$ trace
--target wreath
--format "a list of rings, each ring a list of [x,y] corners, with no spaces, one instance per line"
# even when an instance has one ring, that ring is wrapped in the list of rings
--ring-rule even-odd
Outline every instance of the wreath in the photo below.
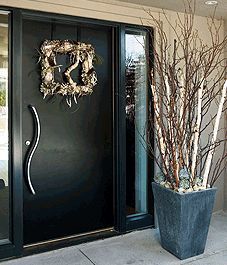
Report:
[[[52,95],[56,94],[61,95],[66,97],[67,104],[71,107],[71,99],[73,98],[77,104],[77,97],[88,95],[93,92],[93,88],[97,83],[97,75],[93,66],[93,62],[95,55],[94,49],[92,45],[80,42],[76,42],[68,40],[45,40],[41,46],[40,51],[41,74],[42,82],[39,90],[43,93],[44,98],[48,95]],[[58,65],[56,59],[57,54],[68,54],[72,63],[62,74],[65,82],[61,83],[55,81],[54,71],[57,67],[60,71],[62,65]],[[72,79],[71,74],[72,71],[77,68],[80,63],[82,64],[82,71],[81,76],[82,84],[78,84]]]

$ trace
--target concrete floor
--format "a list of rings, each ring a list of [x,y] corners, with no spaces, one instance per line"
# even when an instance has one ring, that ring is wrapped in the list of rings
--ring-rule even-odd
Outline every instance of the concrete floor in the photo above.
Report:
[[[123,236],[106,239],[57,250],[45,253],[22,258],[4,262],[0,265],[80,265],[131,265],[178,265],[182,264],[191,265],[227,265],[227,213],[220,212],[213,215],[207,242],[205,253],[199,256],[182,261],[181,261],[160,247],[158,229],[150,229],[134,232]]]

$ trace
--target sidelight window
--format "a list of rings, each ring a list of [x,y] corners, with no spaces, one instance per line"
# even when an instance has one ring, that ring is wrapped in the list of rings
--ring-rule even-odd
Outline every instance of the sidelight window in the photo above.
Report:
[[[9,144],[8,123],[8,34],[8,14],[0,13],[0,243],[9,238],[9,174],[8,170],[9,152],[8,148]]]
[[[147,72],[147,64],[146,51],[147,41],[146,32],[142,31],[137,32],[126,32],[125,39],[125,50],[126,82],[126,188],[127,186],[126,195],[127,216],[129,215],[148,212],[148,187],[147,183],[148,177],[148,172],[147,168],[148,162],[145,146],[146,132],[146,124],[148,112],[147,91],[148,87]]]

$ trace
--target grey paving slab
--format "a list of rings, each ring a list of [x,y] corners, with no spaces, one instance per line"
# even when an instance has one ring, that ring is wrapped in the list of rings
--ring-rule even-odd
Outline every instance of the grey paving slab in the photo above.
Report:
[[[74,265],[131,265],[129,264],[136,265],[227,265],[227,213],[222,212],[213,215],[206,248],[205,253],[199,256],[182,261],[181,261],[160,247],[159,236],[158,229],[148,229],[131,233],[125,235],[97,241],[66,248],[32,256],[10,261],[0,263],[2,265]]]
[[[207,253],[211,253],[216,251],[227,250],[227,213],[225,212],[221,212],[213,215],[209,231],[206,247],[206,251]]]
[[[49,252],[44,253],[35,255],[13,260],[0,263],[2,265],[72,265],[91,265],[92,263],[75,247],[68,247],[70,248],[66,248]]]
[[[101,241],[95,243],[85,244],[84,246],[80,246],[80,249],[97,265],[115,265],[136,264],[150,265],[171,264],[175,265],[180,264],[178,259],[163,249],[161,247],[159,243],[158,231],[156,230],[147,229],[147,230],[135,232],[124,236],[109,239]]]
[[[205,251],[205,253],[196,257],[181,261],[174,256],[163,249],[160,245],[159,238],[159,234],[157,229],[149,229],[132,233],[118,238],[111,238],[106,240],[94,242],[78,246],[96,265],[125,265],[129,264],[158,265],[171,265],[190,264],[190,262],[195,262],[204,258],[209,259],[209,256],[213,255],[217,252],[225,250],[227,251],[227,214],[223,212],[213,215]],[[216,265],[220,265],[217,263],[212,263]],[[227,265],[227,261],[223,264]],[[219,256],[217,256],[218,260]]]
[[[187,265],[227,265],[227,251],[223,251],[223,252],[213,254],[206,257],[204,257],[200,259],[196,258],[198,259],[195,260],[184,264]]]

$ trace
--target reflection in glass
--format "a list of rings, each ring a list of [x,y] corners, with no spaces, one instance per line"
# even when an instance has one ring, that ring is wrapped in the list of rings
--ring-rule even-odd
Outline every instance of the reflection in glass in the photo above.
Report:
[[[8,168],[9,152],[8,148],[9,144],[8,139],[9,139],[8,134],[8,15],[0,13],[0,244],[2,239],[6,239],[9,238],[9,179]]]
[[[126,45],[126,150],[126,154],[127,180],[126,178],[127,186],[126,196],[127,210],[127,215],[138,213],[147,213],[147,155],[144,147],[143,140],[146,136],[145,129],[147,117],[147,70],[145,49],[146,43],[146,37],[145,33],[127,33],[125,41]]]

